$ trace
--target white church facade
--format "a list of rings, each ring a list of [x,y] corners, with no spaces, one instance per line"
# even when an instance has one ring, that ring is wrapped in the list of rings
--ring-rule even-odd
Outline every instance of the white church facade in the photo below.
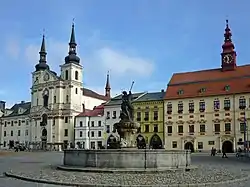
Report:
[[[5,113],[1,119],[1,137],[0,142],[3,147],[7,147],[14,142],[23,143],[28,142],[29,146],[41,149],[52,149],[59,150],[74,145],[74,135],[75,117],[86,109],[92,109],[97,106],[110,99],[110,90],[109,77],[107,77],[106,89],[105,96],[83,87],[83,68],[80,63],[80,59],[77,55],[76,50],[77,45],[75,38],[74,24],[73,23],[69,46],[69,52],[65,59],[65,63],[60,66],[61,70],[60,75],[58,75],[50,69],[49,65],[46,60],[47,56],[45,45],[45,39],[43,35],[39,62],[35,67],[35,70],[32,74],[31,101],[23,107],[26,102],[17,104],[10,109],[4,109]],[[21,121],[20,129],[19,130],[25,134],[28,134],[26,139],[24,138],[18,138],[13,131],[20,132],[12,124],[19,124],[18,121]],[[22,120],[25,121],[25,126],[22,127]]]

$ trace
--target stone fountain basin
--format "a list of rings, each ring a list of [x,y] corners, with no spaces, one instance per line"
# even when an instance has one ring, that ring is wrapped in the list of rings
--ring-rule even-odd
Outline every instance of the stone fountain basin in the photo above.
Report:
[[[137,169],[145,169],[166,170],[179,168],[179,169],[183,168],[184,169],[189,168],[191,164],[191,159],[189,151],[181,150],[172,151],[161,149],[152,150],[146,149],[111,149],[95,150],[73,149],[64,150],[64,166],[68,166],[85,168],[116,169],[130,169],[131,171]]]

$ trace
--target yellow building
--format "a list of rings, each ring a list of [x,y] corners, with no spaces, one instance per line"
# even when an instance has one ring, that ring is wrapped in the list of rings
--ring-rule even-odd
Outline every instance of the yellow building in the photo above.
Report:
[[[163,99],[165,94],[164,90],[160,92],[150,93],[146,93],[146,94],[133,101],[134,111],[134,118],[141,126],[140,132],[137,138],[137,142],[141,142],[142,144],[141,148],[144,148],[145,146],[150,147],[155,149],[164,147],[163,142],[164,144],[164,103]]]
[[[211,150],[212,146],[218,150],[224,150],[227,152],[232,152],[239,147],[248,144],[248,134],[246,126],[250,119],[250,111],[249,107],[250,101],[250,65],[236,66],[236,53],[231,38],[231,32],[227,24],[225,31],[225,42],[222,46],[221,61],[221,68],[192,72],[174,74],[169,82],[165,97],[164,105],[165,109],[165,149],[189,149],[197,151]]]

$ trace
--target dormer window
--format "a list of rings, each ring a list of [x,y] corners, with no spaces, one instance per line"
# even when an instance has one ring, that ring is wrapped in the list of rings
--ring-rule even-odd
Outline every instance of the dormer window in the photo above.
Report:
[[[202,93],[206,92],[206,88],[204,87],[200,89],[200,93]]]
[[[224,88],[225,91],[229,91],[230,90],[230,86],[228,85],[227,84]]]
[[[178,90],[177,94],[178,92],[178,96],[179,95],[185,94],[184,93],[183,89],[179,89],[181,90]]]

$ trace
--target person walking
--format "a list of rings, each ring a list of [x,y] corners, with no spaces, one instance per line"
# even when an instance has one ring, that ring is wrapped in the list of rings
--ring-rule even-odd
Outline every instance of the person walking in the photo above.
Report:
[[[226,154],[226,150],[224,149],[222,149],[222,155],[223,153],[222,158],[228,158]]]

